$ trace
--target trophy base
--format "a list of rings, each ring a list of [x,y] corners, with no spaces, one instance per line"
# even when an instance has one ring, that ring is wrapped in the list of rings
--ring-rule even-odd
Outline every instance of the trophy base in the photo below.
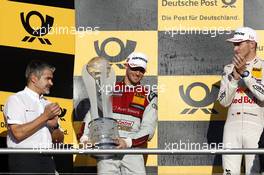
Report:
[[[114,143],[99,143],[95,146],[99,149],[115,149],[116,146],[118,146]],[[97,155],[92,155],[92,157],[96,158],[98,160],[106,159],[110,159],[116,157],[116,155],[114,154],[95,154]]]
[[[116,139],[119,137],[117,120],[116,120],[112,118],[102,117],[103,118],[98,118],[91,120],[88,126],[89,128],[89,136],[88,136],[96,149],[100,150],[107,149],[115,149],[117,145],[116,143]],[[116,157],[116,155],[109,153],[106,154],[97,154],[92,156],[96,158],[97,159],[110,159],[114,157]]]

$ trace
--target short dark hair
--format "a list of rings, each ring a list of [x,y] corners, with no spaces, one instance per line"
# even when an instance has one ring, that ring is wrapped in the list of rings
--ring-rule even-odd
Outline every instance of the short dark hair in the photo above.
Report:
[[[41,76],[44,69],[49,69],[53,72],[55,71],[55,67],[41,60],[33,60],[31,61],[30,61],[26,68],[25,75],[26,79],[29,80],[30,76],[33,74],[37,76],[39,79],[40,77]]]

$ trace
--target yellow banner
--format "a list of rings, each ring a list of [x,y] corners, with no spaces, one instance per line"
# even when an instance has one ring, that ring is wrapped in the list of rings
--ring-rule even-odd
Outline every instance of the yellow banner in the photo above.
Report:
[[[0,131],[0,135],[1,137],[5,137],[7,133],[7,130],[5,121],[3,113],[4,105],[7,99],[11,94],[12,96],[12,93],[0,91],[0,98],[1,96],[0,101],[0,124],[1,122]]]
[[[173,174],[182,175],[211,175],[214,173],[221,174],[223,171],[221,166],[158,166],[158,174],[175,175]],[[176,172],[178,173],[175,173]]]
[[[87,63],[91,58],[98,56],[102,56],[109,60],[113,66],[115,71],[116,75],[124,75],[125,71],[124,63],[128,55],[133,51],[145,53],[148,56],[149,60],[146,75],[157,75],[157,62],[158,58],[157,51],[158,47],[157,32],[155,31],[97,31],[95,32],[80,32],[76,37],[75,61],[74,76],[80,76],[83,65]]]
[[[74,54],[74,34],[76,33],[75,24],[75,14],[74,9],[68,9],[52,7],[48,6],[36,5],[26,3],[22,3],[7,1],[3,1],[1,4],[1,9],[0,14],[1,18],[0,25],[0,45],[10,46],[40,50],[70,54]]]
[[[62,115],[60,116],[60,120],[59,120],[61,128],[64,130],[65,140],[64,138],[64,143],[71,144],[73,143],[75,137],[75,133],[73,127],[72,120],[73,102],[72,100],[59,98],[51,97],[47,97],[48,100],[52,102],[57,102],[60,106],[62,109]],[[0,129],[0,133],[2,137],[6,136],[6,132],[7,128],[5,127],[5,123],[3,115],[3,111],[4,105],[9,96],[13,94],[14,93],[0,91],[0,97],[1,95],[0,102],[1,107],[0,116],[0,121],[1,125]]]
[[[244,16],[243,7],[243,1],[233,0],[171,0],[158,0],[158,27],[159,31],[176,30],[206,30],[210,29],[221,30],[221,31],[234,29],[243,25],[243,14]]]
[[[158,92],[158,111],[159,121],[217,121],[226,119],[226,109],[221,106],[218,101],[216,101],[219,90],[220,82],[220,76],[158,76],[158,83],[159,87]]]
[[[264,59],[264,31],[260,30],[257,30],[258,40],[259,40],[258,44],[257,53],[258,56]]]
[[[149,142],[148,143],[148,148],[158,148],[158,147],[158,124],[154,135],[151,141]],[[158,164],[158,159],[157,161],[158,156],[156,155],[148,155],[147,158],[146,162],[146,166],[157,166]]]

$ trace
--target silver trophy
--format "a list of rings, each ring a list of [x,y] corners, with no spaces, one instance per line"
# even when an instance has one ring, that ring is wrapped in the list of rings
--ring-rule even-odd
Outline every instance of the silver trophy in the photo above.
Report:
[[[82,77],[89,97],[91,106],[90,110],[91,116],[91,120],[88,126],[89,132],[88,138],[93,145],[100,149],[111,148],[116,148],[116,142],[115,140],[119,137],[117,121],[111,117],[113,116],[112,109],[112,96],[115,84],[116,77],[114,71],[111,66],[107,60],[101,57],[96,57],[92,59],[87,63],[83,66],[82,73]],[[95,158],[108,158],[114,155],[96,155]]]

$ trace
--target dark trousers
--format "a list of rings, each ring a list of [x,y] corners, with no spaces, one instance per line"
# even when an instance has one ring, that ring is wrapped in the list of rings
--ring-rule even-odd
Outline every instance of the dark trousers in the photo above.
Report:
[[[51,155],[31,154],[9,154],[8,160],[9,168],[9,172],[12,173],[21,173],[34,174],[38,173],[45,174],[55,174],[55,164],[53,160]]]

